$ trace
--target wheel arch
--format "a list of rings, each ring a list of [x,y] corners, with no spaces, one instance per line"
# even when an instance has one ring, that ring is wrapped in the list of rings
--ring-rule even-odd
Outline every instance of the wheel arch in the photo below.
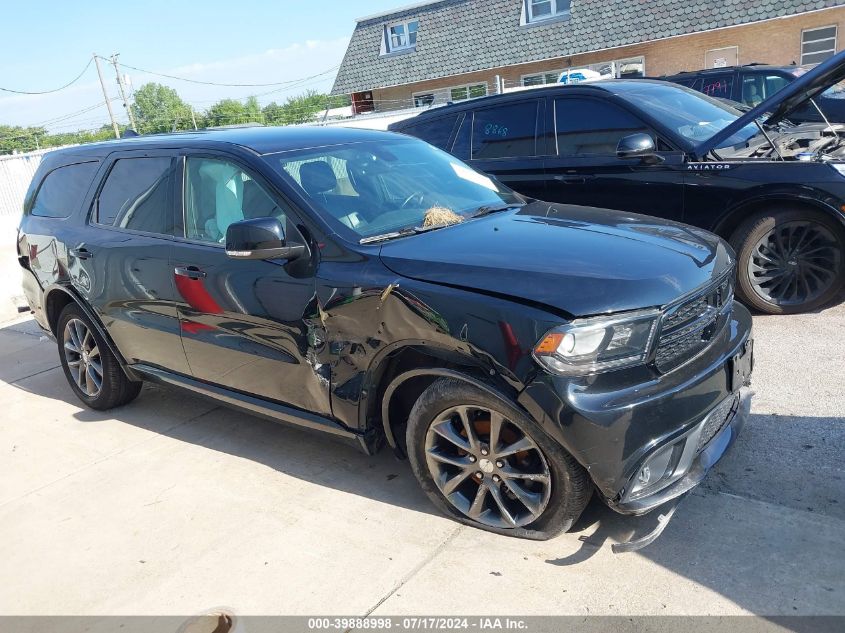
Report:
[[[141,380],[138,376],[127,367],[126,361],[120,352],[96,313],[87,304],[72,288],[61,284],[54,284],[46,289],[44,295],[44,311],[50,330],[54,337],[58,338],[58,322],[60,314],[69,303],[74,303],[84,312],[119,363],[124,372],[133,380]]]
[[[726,211],[713,228],[713,232],[723,238],[728,240],[742,223],[754,214],[762,211],[774,204],[790,204],[823,213],[836,221],[844,233],[845,231],[845,212],[840,210],[834,205],[822,200],[809,196],[784,193],[777,193],[769,195],[762,195],[741,201]]]
[[[423,341],[407,341],[393,345],[372,362],[360,408],[361,428],[380,433],[398,457],[405,459],[404,440],[400,432],[413,405],[425,389],[438,378],[447,377],[464,381],[507,401],[518,407],[516,400],[517,390],[512,386],[493,369],[486,368],[475,358],[470,358],[453,350],[442,349]]]

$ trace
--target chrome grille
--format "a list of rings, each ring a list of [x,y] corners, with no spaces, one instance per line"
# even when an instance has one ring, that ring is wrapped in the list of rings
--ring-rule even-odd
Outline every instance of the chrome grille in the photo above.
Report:
[[[697,355],[707,347],[725,320],[725,316],[730,312],[733,296],[733,277],[731,273],[702,292],[675,306],[669,308],[663,316],[654,359],[657,369],[664,373],[676,368]]]
[[[734,409],[740,395],[736,394],[725,399],[712,410],[708,415],[701,433],[699,437],[695,452],[696,454],[702,450],[725,425]]]

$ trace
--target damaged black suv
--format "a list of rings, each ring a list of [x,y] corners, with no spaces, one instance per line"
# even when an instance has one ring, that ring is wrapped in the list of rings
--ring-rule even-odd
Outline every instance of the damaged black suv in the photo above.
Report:
[[[718,237],[699,229],[638,215],[526,200],[430,144],[391,133],[329,128],[257,128],[143,137],[61,150],[45,156],[27,196],[17,242],[25,292],[36,320],[56,341],[64,372],[78,399],[96,410],[123,405],[138,396],[143,380],[175,385],[264,417],[323,431],[373,454],[386,442],[401,456],[407,455],[421,486],[438,507],[461,522],[511,535],[545,539],[571,526],[595,490],[616,511],[638,515],[676,499],[698,483],[733,441],[748,412],[752,359],[750,314],[733,300],[734,252]]]

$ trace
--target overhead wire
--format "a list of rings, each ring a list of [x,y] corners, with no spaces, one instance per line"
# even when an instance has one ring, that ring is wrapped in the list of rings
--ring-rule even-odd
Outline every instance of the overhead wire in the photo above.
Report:
[[[17,94],[30,95],[39,95],[55,93],[65,89],[77,82],[85,73],[91,65],[93,61],[93,58],[89,59],[82,71],[69,82],[60,87],[54,89],[42,91],[26,91],[0,87],[0,91]]]

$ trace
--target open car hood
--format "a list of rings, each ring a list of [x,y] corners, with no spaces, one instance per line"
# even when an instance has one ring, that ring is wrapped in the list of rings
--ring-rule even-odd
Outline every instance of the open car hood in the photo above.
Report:
[[[702,158],[726,139],[747,125],[766,115],[765,124],[775,124],[786,118],[794,111],[829,88],[845,78],[845,51],[839,53],[802,75],[782,89],[744,114],[731,124],[696,147],[695,153],[698,158]]]

